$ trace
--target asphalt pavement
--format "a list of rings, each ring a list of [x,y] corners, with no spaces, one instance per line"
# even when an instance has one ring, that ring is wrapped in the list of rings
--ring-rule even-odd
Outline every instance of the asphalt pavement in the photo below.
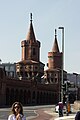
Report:
[[[76,113],[77,111],[73,109],[73,110],[68,116],[65,112],[63,115],[63,117],[59,117],[59,113],[56,113],[54,109],[55,108],[52,108],[47,111],[43,111],[46,113],[53,116],[54,117],[49,120],[74,120],[75,118]]]
[[[55,106],[53,105],[49,106],[36,106],[28,107],[24,107],[24,115],[26,116],[26,120],[64,120],[62,119],[67,120],[67,119],[70,120],[74,120],[75,116],[77,111],[73,109],[72,114],[71,112],[68,116],[65,114],[64,113],[63,117],[59,117],[59,114],[55,112]],[[11,108],[0,108],[0,120],[7,120],[8,117],[11,111]]]
[[[50,107],[48,108],[44,108],[38,109],[34,112],[38,115],[30,118],[30,117],[26,120],[74,120],[75,116],[77,111],[73,109],[72,108],[72,112],[68,115],[65,113],[64,112],[63,117],[59,117],[59,113],[56,113],[55,111],[55,107],[51,108]]]

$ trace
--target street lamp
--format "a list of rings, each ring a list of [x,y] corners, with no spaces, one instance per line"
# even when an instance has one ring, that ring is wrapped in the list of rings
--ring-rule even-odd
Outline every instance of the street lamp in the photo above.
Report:
[[[0,65],[2,61],[0,58]]]
[[[76,102],[77,100],[77,78],[78,74],[76,73],[74,73],[72,74],[76,76]]]
[[[61,73],[62,71],[61,77],[62,75],[61,84],[61,100],[63,103],[63,85],[64,81],[63,80],[63,76],[64,64],[64,27],[60,27],[57,29],[61,29],[62,31],[62,66]]]

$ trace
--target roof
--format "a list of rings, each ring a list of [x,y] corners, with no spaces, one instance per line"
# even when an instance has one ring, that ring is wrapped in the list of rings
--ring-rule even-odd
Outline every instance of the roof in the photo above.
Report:
[[[32,20],[32,14],[31,12],[31,17],[29,30],[27,35],[26,38],[27,41],[33,40],[31,41],[36,42],[36,40],[33,27]]]
[[[31,60],[23,60],[17,63],[28,64],[35,64],[39,63],[39,62]]]
[[[52,52],[59,52],[59,49],[57,40],[56,29],[55,32],[55,38],[54,43],[52,48]]]
[[[62,70],[58,68],[54,69],[49,68],[44,71],[53,71],[51,72],[55,71],[59,71]]]

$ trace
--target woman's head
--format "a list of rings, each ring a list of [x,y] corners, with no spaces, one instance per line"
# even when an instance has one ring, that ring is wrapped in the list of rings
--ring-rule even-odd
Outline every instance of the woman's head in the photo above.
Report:
[[[23,108],[21,103],[19,102],[15,102],[14,104],[13,102],[12,109],[13,114],[17,115],[15,114],[19,113],[23,115]]]

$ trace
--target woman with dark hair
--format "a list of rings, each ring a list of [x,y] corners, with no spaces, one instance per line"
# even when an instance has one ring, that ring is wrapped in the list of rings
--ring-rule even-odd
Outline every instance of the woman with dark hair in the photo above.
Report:
[[[26,120],[26,118],[23,113],[23,108],[21,103],[19,102],[15,102],[14,104],[13,102],[12,109],[12,113],[13,114],[9,115],[8,120]]]

